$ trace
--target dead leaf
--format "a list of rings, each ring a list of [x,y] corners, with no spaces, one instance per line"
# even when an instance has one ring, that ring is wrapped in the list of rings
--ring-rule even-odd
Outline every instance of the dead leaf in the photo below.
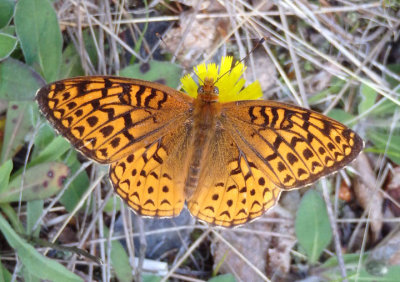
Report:
[[[246,80],[251,81],[258,80],[261,86],[262,91],[266,94],[263,98],[268,99],[268,90],[273,88],[276,84],[277,78],[277,72],[275,67],[271,60],[266,56],[263,50],[258,51],[258,49],[262,49],[262,47],[258,47],[256,51],[252,53],[253,60],[248,59],[249,63],[248,62],[248,67],[245,72]],[[253,69],[253,65],[249,62],[254,62],[254,72]],[[251,76],[255,73],[256,77]]]
[[[220,25],[219,23],[220,19],[213,19],[199,20],[193,12],[185,12],[181,14],[180,26],[171,29],[163,38],[165,44],[161,45],[174,55],[178,49],[179,50],[177,54],[178,59],[185,67],[193,65],[193,62],[205,53],[209,52],[216,41],[218,36],[218,29],[215,28]],[[188,31],[188,26],[192,27]]]
[[[224,230],[220,234],[252,264],[262,272],[265,274],[266,258],[266,253],[271,241],[271,236],[255,234],[253,231],[262,231],[268,234],[272,229],[272,224],[260,223],[257,221],[240,228],[243,230]],[[236,277],[242,281],[259,281],[260,277],[254,270],[237,255],[222,241],[217,240],[212,244],[215,266],[222,262],[219,272],[224,273],[233,273]]]
[[[371,252],[369,256],[367,261],[375,261],[382,262],[384,265],[389,266],[400,265],[400,229],[398,228],[392,232],[376,247]]]
[[[198,0],[179,0],[176,2],[178,2],[186,6],[192,7],[196,7],[199,4],[200,4],[198,8],[200,10],[205,10],[209,8],[212,3],[217,1],[213,1],[207,0],[201,1],[201,3],[198,3]]]
[[[388,204],[389,208],[395,217],[399,217],[400,215],[400,166],[393,168],[392,175],[392,177],[389,182],[387,186],[387,193],[393,198],[388,200]]]
[[[340,186],[338,195],[339,199],[348,203],[352,200],[353,197],[351,188],[344,182],[346,181],[342,181]]]
[[[293,239],[287,236],[275,237],[272,238],[272,243],[271,243],[267,253],[267,263],[266,270],[268,277],[274,277],[273,281],[278,277],[282,278],[286,276],[287,273],[289,273],[291,263],[291,259],[290,252],[296,243],[294,229],[294,219],[292,214],[288,211],[282,208],[277,207],[274,211],[275,218],[287,219],[280,223],[274,224],[273,231],[282,234],[293,236]]]
[[[258,220],[238,229],[228,230],[221,231],[221,235],[231,244],[252,264],[268,277],[284,276],[289,272],[291,259],[290,252],[295,243],[294,228],[293,219],[291,213],[278,206]],[[260,277],[254,270],[229,248],[226,244],[219,240],[212,243],[215,266],[222,262],[219,272],[224,273],[233,273],[236,277],[242,281],[260,281]]]

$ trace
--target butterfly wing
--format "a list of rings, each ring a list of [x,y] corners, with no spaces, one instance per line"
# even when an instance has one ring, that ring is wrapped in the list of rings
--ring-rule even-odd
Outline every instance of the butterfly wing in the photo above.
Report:
[[[240,101],[223,104],[222,117],[224,126],[228,128],[231,135],[236,141],[246,156],[252,159],[255,164],[270,181],[281,188],[286,189],[302,187],[315,181],[319,178],[342,168],[355,159],[363,147],[363,141],[356,133],[342,124],[319,113],[291,105],[269,101]]]
[[[211,224],[230,227],[242,224],[260,216],[267,210],[277,203],[281,190],[258,168],[253,159],[244,152],[233,137],[229,133],[226,128],[219,124],[210,142],[209,149],[205,155],[204,166],[201,171],[197,188],[194,193],[188,201],[188,208],[193,216]]]
[[[110,170],[110,178],[115,190],[126,202],[131,208],[141,215],[166,217],[179,215],[183,207],[185,200],[184,189],[185,171],[188,165],[185,165],[192,123],[184,116],[177,120],[178,126],[150,144],[133,152],[126,157],[112,164]]]
[[[72,145],[88,157],[102,163],[111,163],[126,157],[136,150],[142,148],[158,139],[178,125],[177,121],[188,112],[193,99],[185,94],[160,84],[126,78],[93,76],[95,77],[80,77],[63,80],[48,85],[38,90],[36,97],[41,111],[56,129],[60,133],[70,141]]]
[[[353,160],[363,148],[363,141],[357,134],[340,123],[316,112],[286,104],[267,101],[239,101],[230,103],[222,104],[221,115],[204,162],[206,166],[202,168],[197,189],[193,195],[188,201],[188,207],[191,213],[198,218],[211,224],[220,225],[228,227],[238,225],[260,216],[277,202],[282,189],[297,188],[312,183],[320,177],[331,173],[343,167]]]

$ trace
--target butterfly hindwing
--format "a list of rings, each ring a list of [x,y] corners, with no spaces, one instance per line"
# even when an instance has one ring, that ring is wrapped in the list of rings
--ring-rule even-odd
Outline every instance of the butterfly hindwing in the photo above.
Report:
[[[126,157],[112,164],[110,168],[110,178],[116,192],[134,210],[140,215],[166,217],[176,216],[180,214],[185,202],[184,188],[185,174],[185,158],[187,154],[189,144],[188,138],[190,135],[191,126],[176,126],[166,134],[147,146],[133,152]],[[178,124],[183,124],[183,120],[178,120]]]
[[[188,200],[188,208],[192,215],[208,223],[221,226],[230,227],[242,224],[260,216],[267,210],[277,203],[280,193],[280,189],[273,183],[269,179],[257,166],[249,156],[245,155],[234,139],[223,127],[218,127],[210,142],[210,146],[205,157],[204,163],[196,191]]]
[[[139,149],[159,138],[169,131],[171,127],[176,126],[177,119],[188,111],[193,99],[171,88],[156,83],[126,78],[93,76],[95,77],[78,77],[59,81],[41,88],[37,93],[36,97],[40,109],[57,131],[65,137],[79,150],[88,157],[102,163],[111,163],[127,156],[134,150]]]

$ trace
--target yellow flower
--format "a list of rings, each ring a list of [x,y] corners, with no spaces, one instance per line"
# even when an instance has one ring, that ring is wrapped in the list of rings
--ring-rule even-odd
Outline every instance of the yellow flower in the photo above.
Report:
[[[260,98],[262,95],[261,87],[258,81],[256,81],[244,88],[245,81],[242,77],[245,67],[243,63],[238,63],[232,68],[233,57],[228,56],[226,57],[222,57],[219,71],[218,66],[214,63],[206,64],[201,64],[194,67],[194,71],[200,81],[204,81],[206,77],[212,78],[219,90],[219,102],[230,102],[240,100],[254,100]],[[197,90],[199,86],[192,77],[188,74],[181,79],[182,87],[189,96],[196,98],[197,96]]]

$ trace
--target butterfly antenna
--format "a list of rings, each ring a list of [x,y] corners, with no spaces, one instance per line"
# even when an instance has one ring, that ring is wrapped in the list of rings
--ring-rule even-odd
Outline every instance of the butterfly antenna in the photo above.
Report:
[[[247,52],[246,56],[241,59],[242,60],[237,61],[233,67],[231,67],[231,69],[227,71],[220,76],[218,78],[214,83],[214,85],[224,76],[228,73],[230,73],[234,67],[235,67],[239,64],[245,61],[249,58],[250,54],[254,52],[259,46],[260,45],[265,42],[266,38],[267,37],[264,37],[260,39],[252,49],[248,52]]]
[[[192,70],[192,73],[197,77],[199,81],[203,83],[204,86],[204,81],[197,75],[195,71]]]

